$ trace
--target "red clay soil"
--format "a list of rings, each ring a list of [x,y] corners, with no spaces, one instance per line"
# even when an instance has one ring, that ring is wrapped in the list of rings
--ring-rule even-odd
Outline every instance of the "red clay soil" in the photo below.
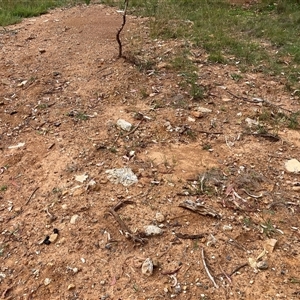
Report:
[[[299,174],[286,172],[285,162],[292,158],[299,159],[300,132],[283,126],[284,116],[299,110],[299,97],[286,91],[284,78],[269,77],[262,73],[241,73],[235,65],[210,64],[203,49],[193,49],[191,59],[198,69],[198,84],[205,87],[204,100],[193,101],[181,84],[182,78],[168,66],[169,61],[183,45],[183,41],[150,40],[148,20],[129,16],[122,38],[124,48],[131,60],[117,59],[118,49],[115,36],[123,18],[115,9],[96,4],[56,10],[36,18],[29,19],[0,31],[0,229],[0,295],[2,299],[298,299],[300,293]],[[136,174],[138,182],[130,186],[110,182],[106,170],[128,167]],[[146,237],[143,233],[147,225],[154,225],[163,231],[160,235]],[[148,257],[155,266],[149,277],[142,273],[142,264]],[[132,124],[130,131],[125,131],[116,125],[120,118]],[[186,200],[199,201],[196,211],[185,209]],[[143,67],[147,61],[152,61],[148,69]],[[125,202],[121,208],[115,206],[120,202]]]

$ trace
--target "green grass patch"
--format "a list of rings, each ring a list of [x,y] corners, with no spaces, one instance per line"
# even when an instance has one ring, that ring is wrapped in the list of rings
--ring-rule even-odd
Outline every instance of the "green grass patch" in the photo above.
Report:
[[[300,79],[300,0],[263,0],[258,4],[246,7],[228,4],[228,1],[223,0],[129,0],[129,13],[145,16],[150,16],[150,33],[153,38],[172,39],[186,39],[195,47],[200,47],[205,49],[209,55],[209,62],[226,64],[230,63],[240,65],[243,70],[251,69],[252,71],[263,72],[273,75],[285,76],[294,90],[299,85]],[[104,0],[103,2],[112,5],[123,5],[123,1],[115,0]]]
[[[88,0],[0,0],[0,25],[5,26],[16,23],[20,21],[24,18],[36,16],[46,13],[48,10],[59,6],[74,5],[81,3],[89,4],[91,2]]]

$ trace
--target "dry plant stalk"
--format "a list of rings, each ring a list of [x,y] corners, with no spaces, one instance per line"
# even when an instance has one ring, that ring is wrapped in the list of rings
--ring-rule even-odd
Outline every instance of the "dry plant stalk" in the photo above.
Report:
[[[219,287],[216,283],[213,277],[210,273],[206,264],[204,254],[204,250],[202,247],[202,259],[203,265],[207,274],[209,278],[212,282],[214,285],[217,290]]]
[[[119,46],[119,53],[118,58],[124,57],[123,56],[123,51],[122,44],[120,39],[120,35],[126,23],[126,17],[128,5],[129,0],[124,0],[124,6],[125,4],[123,15],[123,21],[121,26],[119,30],[117,31],[116,38],[117,41]]]

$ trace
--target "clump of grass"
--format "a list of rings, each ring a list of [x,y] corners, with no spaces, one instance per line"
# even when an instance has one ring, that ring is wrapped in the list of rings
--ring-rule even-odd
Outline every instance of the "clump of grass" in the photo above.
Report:
[[[150,33],[153,38],[174,39],[183,39],[188,41],[196,47],[204,48],[209,56],[209,62],[227,64],[227,63],[238,64],[241,69],[250,68],[255,71],[264,72],[275,75],[284,75],[294,90],[299,86],[300,73],[300,40],[298,34],[300,30],[299,0],[280,0],[276,1],[264,0],[247,7],[229,4],[229,1],[185,0],[166,0],[162,1],[156,0],[132,0],[129,7],[132,13],[144,16],[150,16]],[[117,5],[122,1],[105,0],[102,2]]]
[[[24,18],[36,16],[47,13],[48,10],[59,6],[74,5],[80,3],[84,3],[89,4],[91,0],[42,0],[44,1],[38,0],[0,0],[0,25],[5,26],[19,22]]]

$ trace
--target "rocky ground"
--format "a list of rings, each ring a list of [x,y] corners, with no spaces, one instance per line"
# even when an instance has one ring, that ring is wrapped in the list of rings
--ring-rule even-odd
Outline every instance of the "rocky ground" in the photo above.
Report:
[[[203,99],[193,99],[182,84],[182,77],[169,65],[172,58],[184,45],[183,41],[150,40],[148,20],[129,16],[122,38],[126,59],[117,59],[118,51],[115,35],[123,17],[115,9],[96,4],[56,10],[40,17],[28,19],[0,31],[0,179],[0,232],[0,286],[2,299],[298,299],[300,292],[299,240],[300,182],[297,165],[299,159],[300,135],[293,113],[300,110],[299,97],[285,89],[285,78],[269,77],[262,73],[241,73],[235,65],[210,64],[203,49],[193,49],[190,60],[197,67],[198,83],[204,90]],[[124,181],[118,183],[118,169],[128,173]]]

